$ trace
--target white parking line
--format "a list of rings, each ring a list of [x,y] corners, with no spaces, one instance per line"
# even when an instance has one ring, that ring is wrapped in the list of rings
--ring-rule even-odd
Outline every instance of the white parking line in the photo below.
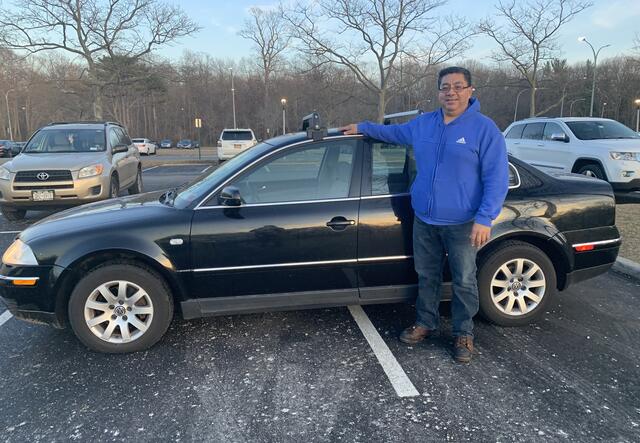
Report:
[[[0,326],[1,326],[6,322],[14,316],[8,311],[4,311],[0,316]]]
[[[0,234],[16,234],[22,232],[20,231],[0,231]]]
[[[210,166],[212,165],[208,166],[204,169],[200,172],[203,173],[205,172],[213,166]]]
[[[399,397],[411,397],[420,395],[382,338],[377,331],[364,311],[360,306],[355,305],[353,306],[348,306],[348,308],[365,337],[396,392]]]
[[[145,172],[159,167],[159,165],[155,165],[157,166],[153,166],[148,168],[143,169],[143,172]]]

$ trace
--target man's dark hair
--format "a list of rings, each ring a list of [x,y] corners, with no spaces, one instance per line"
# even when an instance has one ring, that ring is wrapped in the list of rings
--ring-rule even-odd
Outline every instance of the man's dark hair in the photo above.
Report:
[[[470,71],[464,68],[460,67],[453,66],[449,67],[443,69],[439,71],[438,76],[438,88],[440,87],[441,81],[443,77],[447,75],[456,73],[463,74],[466,82],[467,82],[467,86],[471,86],[471,75]]]

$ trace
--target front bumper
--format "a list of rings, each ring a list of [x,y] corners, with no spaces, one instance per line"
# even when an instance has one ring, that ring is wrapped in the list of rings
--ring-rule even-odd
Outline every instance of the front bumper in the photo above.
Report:
[[[631,192],[640,190],[640,177],[627,182],[609,182],[614,190],[614,191],[625,192]]]
[[[3,264],[0,268],[0,299],[14,316],[19,319],[32,322],[48,324],[57,327],[64,327],[64,313],[57,310],[56,289],[56,284],[65,268],[57,266],[12,266]],[[35,285],[24,286],[13,284],[17,280],[26,280],[29,279],[36,279]]]
[[[106,199],[109,195],[110,176],[101,175],[92,177],[50,183],[34,182],[14,182],[13,176],[10,180],[0,180],[0,204],[15,207],[30,208],[55,207],[65,207],[78,205]],[[54,200],[40,201],[34,201],[32,195],[33,190],[54,190]]]

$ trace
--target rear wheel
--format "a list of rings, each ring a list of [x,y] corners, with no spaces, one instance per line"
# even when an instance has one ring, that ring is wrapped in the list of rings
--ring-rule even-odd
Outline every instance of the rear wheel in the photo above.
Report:
[[[142,174],[140,169],[138,169],[135,183],[130,187],[129,186],[128,192],[130,195],[142,193],[143,191]]]
[[[480,309],[483,316],[494,323],[504,326],[518,326],[527,324],[542,314],[548,305],[555,291],[556,285],[556,275],[554,267],[547,255],[540,249],[530,244],[517,241],[510,241],[504,243],[487,255],[480,266],[478,276]]]
[[[590,177],[597,178],[603,180],[607,180],[606,175],[603,170],[598,164],[592,163],[593,164],[588,164],[581,167],[578,171],[579,174],[582,174]]]
[[[4,216],[8,221],[18,221],[24,219],[27,211],[23,209],[19,209],[3,206],[0,210]]]
[[[169,289],[163,279],[149,268],[128,263],[119,263],[98,267],[80,280],[73,290],[69,301],[68,310],[69,320],[75,334],[81,342],[94,351],[109,353],[121,353],[141,351],[153,346],[165,333],[173,316],[173,305]]]

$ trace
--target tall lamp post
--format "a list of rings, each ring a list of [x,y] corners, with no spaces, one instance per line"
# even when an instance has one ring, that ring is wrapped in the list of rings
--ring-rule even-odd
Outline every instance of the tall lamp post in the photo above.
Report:
[[[235,96],[234,80],[233,75],[233,68],[229,68],[229,69],[231,73],[231,82],[232,102],[233,122],[234,129],[236,129],[237,128],[236,119]]]
[[[636,132],[640,132],[640,98],[636,99],[635,99],[634,103],[635,103],[637,111],[636,112]]]
[[[576,99],[571,101],[570,104],[570,112],[569,116],[571,117],[572,115],[572,111],[573,105],[574,103],[586,100],[585,98],[579,98],[581,99]]]
[[[515,106],[514,113],[513,121],[515,122],[517,118],[518,104],[520,95],[524,92],[530,90],[528,89],[524,89],[520,91],[519,91],[517,95]]]
[[[601,50],[607,47],[612,46],[610,44],[602,46],[596,51],[592,44],[583,36],[578,37],[578,41],[583,42],[589,45],[592,50],[594,59],[593,72],[592,89],[590,109],[590,117],[593,117],[594,100],[595,92],[596,79],[597,67],[597,58]]]
[[[607,102],[603,102],[602,104],[601,113],[601,118],[605,117],[604,116],[605,109],[607,105]]]
[[[5,95],[5,99],[7,114],[8,119],[9,131],[10,140],[14,141],[13,140],[12,126],[8,98],[9,93],[15,90],[15,88],[11,88],[6,91]]]
[[[281,102],[282,108],[282,128],[283,136],[286,132],[286,106],[287,102],[286,98],[282,98],[280,102]]]

